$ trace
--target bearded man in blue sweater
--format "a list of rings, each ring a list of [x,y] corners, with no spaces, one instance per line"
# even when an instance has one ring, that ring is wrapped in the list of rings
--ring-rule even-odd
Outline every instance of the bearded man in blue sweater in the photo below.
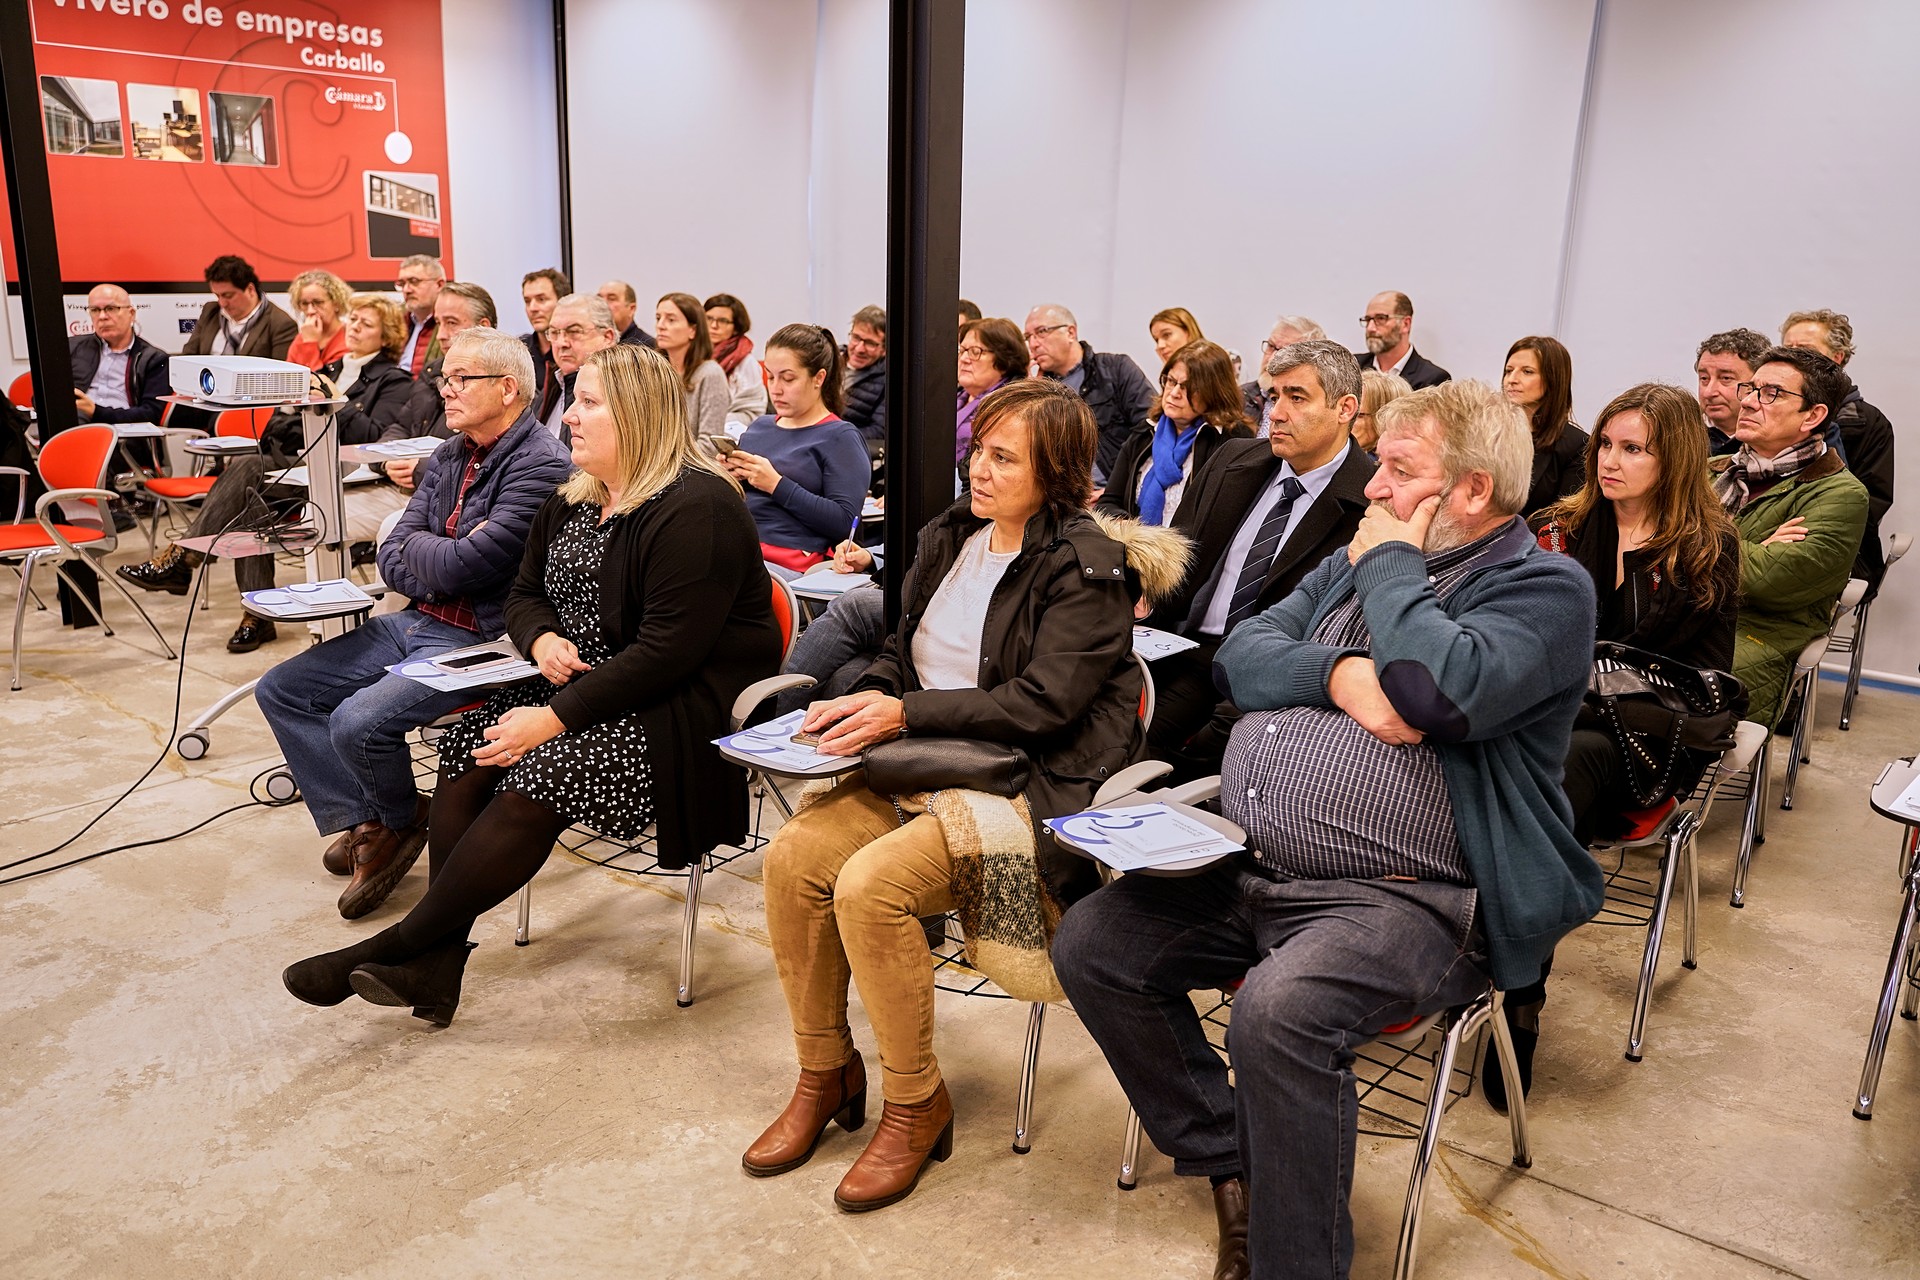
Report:
[[[1222,778],[1222,811],[1248,831],[1250,851],[1190,879],[1127,876],[1079,903],[1063,919],[1052,956],[1063,986],[1116,1072],[1149,1135],[1182,1174],[1211,1178],[1221,1233],[1217,1277],[1345,1277],[1354,1248],[1348,1204],[1357,1121],[1353,1053],[1384,1028],[1475,999],[1491,982],[1504,989],[1534,981],[1555,940],[1597,912],[1604,894],[1600,869],[1573,835],[1561,772],[1594,652],[1595,604],[1590,579],[1572,559],[1540,550],[1519,516],[1530,481],[1531,440],[1525,418],[1483,383],[1448,382],[1401,399],[1381,415],[1380,467],[1365,492],[1373,504],[1347,550],[1321,563],[1292,595],[1231,631],[1214,660],[1220,689],[1245,713],[1230,738]],[[1243,978],[1229,1041],[1235,1085],[1206,1039],[1188,993]]]

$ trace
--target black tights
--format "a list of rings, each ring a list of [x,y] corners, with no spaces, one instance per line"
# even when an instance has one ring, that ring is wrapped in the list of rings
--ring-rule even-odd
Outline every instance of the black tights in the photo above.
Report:
[[[566,819],[515,791],[496,792],[503,769],[475,766],[455,780],[439,782],[431,803],[429,834],[429,886],[425,895],[395,928],[395,941],[410,957],[466,939],[477,916],[507,900],[531,880],[547,859],[559,834],[569,825]]]

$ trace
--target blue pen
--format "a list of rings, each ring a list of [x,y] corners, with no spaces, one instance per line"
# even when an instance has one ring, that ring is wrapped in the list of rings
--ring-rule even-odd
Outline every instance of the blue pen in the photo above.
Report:
[[[856,516],[853,521],[848,537],[848,541],[853,541],[860,526],[860,517]]]

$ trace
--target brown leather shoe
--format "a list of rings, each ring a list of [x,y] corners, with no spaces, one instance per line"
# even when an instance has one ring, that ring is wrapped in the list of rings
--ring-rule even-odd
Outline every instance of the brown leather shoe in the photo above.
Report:
[[[324,850],[322,858],[323,869],[336,876],[350,876],[353,872],[353,860],[351,850],[353,830],[350,828],[335,838]]]
[[[1235,1178],[1212,1189],[1219,1232],[1219,1240],[1214,1280],[1248,1280],[1251,1274],[1248,1250],[1248,1201],[1244,1179]]]
[[[751,1145],[742,1158],[743,1169],[754,1177],[772,1177],[798,1168],[810,1159],[830,1122],[851,1133],[864,1125],[867,1084],[863,1061],[857,1050],[847,1064],[826,1073],[802,1069],[793,1097],[778,1119]]]
[[[352,830],[350,846],[353,859],[353,878],[339,899],[338,908],[344,919],[357,919],[378,907],[408,871],[424,846],[427,835],[425,826],[413,825],[397,833],[375,820],[359,824]]]
[[[834,1199],[839,1208],[847,1212],[866,1212],[890,1205],[910,1195],[929,1161],[945,1161],[952,1151],[953,1107],[943,1081],[929,1098],[917,1104],[900,1104],[884,1100],[882,1117],[870,1143],[838,1185]]]
[[[338,836],[323,852],[322,863],[324,869],[337,876],[349,876],[353,874],[354,866],[351,848],[354,829],[350,828]],[[414,826],[423,828],[427,827],[430,808],[430,796],[417,796]]]

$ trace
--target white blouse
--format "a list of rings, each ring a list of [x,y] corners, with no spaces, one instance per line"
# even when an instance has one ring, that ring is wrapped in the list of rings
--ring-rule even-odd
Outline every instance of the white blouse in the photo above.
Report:
[[[969,537],[955,563],[928,604],[911,643],[914,666],[924,689],[977,688],[985,617],[992,593],[1018,552],[998,553],[989,550],[993,525],[988,525]]]

